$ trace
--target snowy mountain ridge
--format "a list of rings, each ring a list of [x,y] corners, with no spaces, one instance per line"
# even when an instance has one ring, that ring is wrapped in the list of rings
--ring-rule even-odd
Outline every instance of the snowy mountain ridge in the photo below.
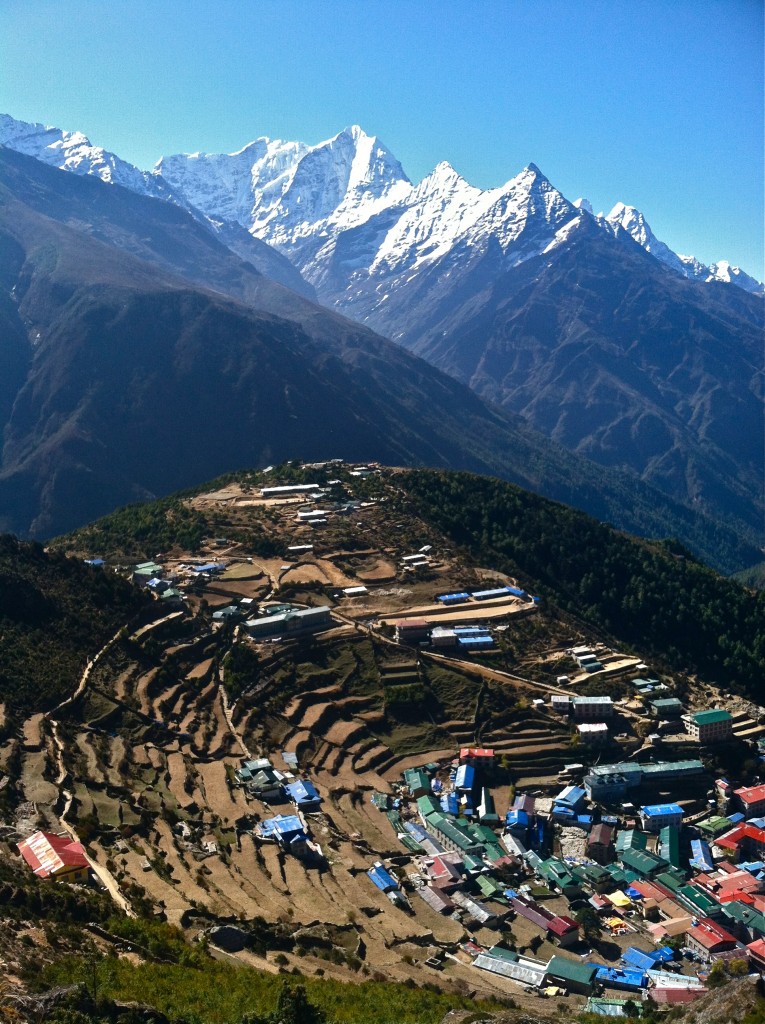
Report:
[[[316,145],[260,137],[233,154],[181,153],[162,157],[149,173],[92,144],[84,134],[0,116],[0,143],[75,174],[90,174],[146,195],[174,202],[205,215],[214,230],[235,223],[288,258],[325,300],[353,315],[369,313],[354,308],[354,292],[362,278],[381,302],[397,275],[418,273],[422,268],[468,251],[493,252],[507,269],[532,256],[550,252],[569,235],[561,230],[567,221],[591,215],[605,231],[624,230],[650,254],[682,276],[703,282],[720,281],[763,294],[763,285],[723,259],[708,267],[691,256],[679,255],[655,236],[641,211],[618,202],[607,216],[594,214],[586,198],[568,202],[532,163],[502,186],[482,191],[469,183],[444,161],[415,186],[393,154],[379,139],[355,125]]]

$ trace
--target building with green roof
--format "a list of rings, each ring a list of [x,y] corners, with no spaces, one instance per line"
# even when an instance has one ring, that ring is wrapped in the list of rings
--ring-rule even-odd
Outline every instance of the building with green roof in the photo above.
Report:
[[[615,846],[617,854],[620,854],[627,850],[645,850],[647,846],[647,835],[639,830],[633,829],[621,831],[617,837]]]
[[[642,877],[633,870],[624,868],[615,865],[609,865],[607,869],[613,883],[617,887],[627,887],[634,881],[638,880]]]
[[[677,826],[667,825],[659,831],[659,843],[658,848],[661,858],[675,868],[681,871],[680,850],[680,831]]]
[[[713,815],[700,821],[696,822],[696,828],[707,838],[715,838],[730,830],[732,826],[730,819],[717,815]]]
[[[649,700],[649,704],[653,712],[657,717],[662,719],[675,718],[682,714],[683,708],[683,703],[678,697],[671,697],[669,698],[658,698]]]
[[[500,902],[508,902],[504,894],[506,886],[501,883],[490,875],[486,874],[481,874],[474,880],[485,899],[496,899]]]
[[[414,769],[409,769],[404,772],[404,781],[412,796],[418,797],[431,792],[430,780],[427,774],[421,769]]]
[[[653,880],[662,885],[673,893],[676,894],[685,881],[684,877],[679,877],[673,869],[670,869],[657,874]]]
[[[464,854],[468,853],[482,855],[482,847],[459,821],[447,819],[440,811],[434,811],[426,816],[426,823],[428,828],[447,850],[455,851]]]
[[[677,889],[675,894],[679,902],[694,914],[702,916],[714,916],[721,910],[718,902],[695,885],[689,883],[681,886]]]
[[[566,897],[571,898],[582,894],[581,886],[572,875],[568,866],[560,859],[551,857],[541,863],[538,869],[538,873],[549,885],[554,886],[562,892]]]
[[[702,744],[724,741],[732,737],[733,718],[730,713],[720,708],[692,713],[686,719],[686,725],[689,735]]]
[[[662,857],[644,850],[633,849],[624,851],[620,856],[621,861],[623,866],[637,873],[641,878],[648,879],[652,878],[666,869],[670,865]]]
[[[440,804],[432,794],[428,793],[417,798],[417,805],[419,813],[422,818],[426,818],[431,813],[441,812]]]
[[[765,915],[753,907],[736,900],[722,905],[722,913],[737,926],[732,929],[738,938],[747,943],[765,936]]]
[[[547,978],[550,984],[559,985],[574,993],[589,995],[593,990],[596,973],[596,967],[559,956],[554,954],[549,963],[547,969]]]

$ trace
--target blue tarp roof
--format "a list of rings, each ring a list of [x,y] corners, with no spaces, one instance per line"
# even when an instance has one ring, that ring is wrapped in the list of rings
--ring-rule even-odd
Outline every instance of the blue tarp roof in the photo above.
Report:
[[[675,956],[674,950],[668,946],[664,946],[650,954],[656,963],[665,963],[674,960]]]
[[[739,863],[738,867],[751,873],[756,874],[762,871],[765,867],[765,863],[761,861],[756,861],[754,862]]]
[[[517,587],[512,586],[508,586],[506,591],[515,596],[525,596],[525,591]]]
[[[394,889],[398,889],[398,883],[384,867],[380,866],[374,866],[367,871],[368,876],[371,880],[381,891],[386,892]]]
[[[575,817],[575,812],[570,808],[556,803],[553,807],[553,814],[572,818]]]
[[[476,599],[486,599],[505,595],[509,592],[509,588],[508,586],[486,590],[476,591],[472,592],[472,596]]]
[[[596,980],[607,986],[628,987],[639,989],[647,986],[647,975],[641,970],[627,970],[595,964],[588,964],[588,966],[596,968]]]
[[[103,558],[96,558],[92,559],[84,559],[85,563],[92,566],[97,567],[103,566],[105,563]]]
[[[281,815],[273,818],[264,820],[261,824],[261,829],[265,835],[279,835],[284,839],[289,840],[296,835],[306,836],[300,818],[296,815]]]
[[[512,826],[516,825],[520,827],[528,827],[529,819],[527,812],[519,809],[512,809],[507,812],[505,820],[507,826]]]
[[[703,870],[712,870],[714,866],[713,859],[708,845],[703,839],[695,839],[691,841],[691,847],[692,857],[690,863],[699,867]]]
[[[459,804],[457,796],[454,792],[453,793],[445,794],[441,797],[441,806],[444,812],[456,816],[459,814]]]
[[[642,813],[649,817],[663,816],[673,814],[684,814],[683,810],[677,803],[668,803],[664,804],[645,805],[641,809]]]
[[[634,900],[643,900],[643,895],[639,891],[630,886],[625,890],[625,894]]]
[[[460,766],[457,771],[455,782],[456,788],[461,789],[472,789],[474,784],[475,774],[474,768],[470,765],[465,764]]]
[[[219,570],[223,570],[225,568],[225,564],[221,563],[209,563],[193,567],[193,572],[198,573],[207,572]]]
[[[454,592],[456,593],[445,594],[436,596],[436,600],[444,603],[467,600],[470,596],[468,592]]]
[[[655,961],[653,957],[645,952],[634,947],[629,947],[622,955],[622,960],[626,963],[638,968],[642,971],[655,968]]]
[[[321,799],[313,783],[307,780],[299,780],[285,786],[289,795],[297,804],[308,802],[313,802]]]

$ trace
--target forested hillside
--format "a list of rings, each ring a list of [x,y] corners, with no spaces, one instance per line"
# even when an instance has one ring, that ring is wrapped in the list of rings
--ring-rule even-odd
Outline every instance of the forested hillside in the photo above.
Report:
[[[402,488],[416,500],[419,512],[478,559],[525,580],[564,609],[679,670],[701,673],[710,679],[760,700],[765,672],[765,594],[753,592],[699,564],[679,544],[640,542],[579,512],[544,499],[506,483],[463,473],[445,473],[423,470],[401,475]]]
[[[9,535],[0,535],[0,700],[10,710],[29,712],[48,708],[71,693],[86,663],[115,632],[138,612],[145,600],[137,590],[113,573],[106,573],[60,554],[46,552],[40,544],[22,542]]]

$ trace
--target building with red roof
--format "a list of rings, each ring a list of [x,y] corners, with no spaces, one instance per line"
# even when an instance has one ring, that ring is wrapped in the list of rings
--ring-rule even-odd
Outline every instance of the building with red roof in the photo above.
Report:
[[[746,947],[753,965],[761,971],[765,971],[765,939],[760,938],[750,943]]]
[[[560,946],[564,948],[578,942],[579,938],[579,924],[567,915],[556,915],[547,924],[548,939],[553,940]]]
[[[747,857],[751,856],[759,857],[765,854],[765,830],[748,823],[743,823],[738,825],[718,838],[714,840],[715,845],[726,851],[731,851],[738,860],[742,854]]]
[[[493,748],[466,747],[460,749],[460,759],[461,763],[480,764],[493,764],[495,753]]]
[[[43,879],[65,880],[71,882],[87,881],[89,873],[89,864],[81,844],[72,840],[70,836],[38,831],[18,845],[19,851],[26,862],[36,875]]]
[[[708,961],[712,959],[717,955],[736,948],[738,944],[736,937],[709,917],[698,919],[698,922],[689,929],[686,935],[686,944],[697,953],[703,960]]]
[[[653,1001],[659,1004],[666,1005],[678,1005],[690,1003],[706,993],[708,989],[701,986],[696,986],[692,987],[655,987],[650,990],[650,995]]]
[[[765,784],[752,787],[742,787],[734,791],[735,795],[742,810],[747,817],[751,817],[758,816],[765,813]]]

